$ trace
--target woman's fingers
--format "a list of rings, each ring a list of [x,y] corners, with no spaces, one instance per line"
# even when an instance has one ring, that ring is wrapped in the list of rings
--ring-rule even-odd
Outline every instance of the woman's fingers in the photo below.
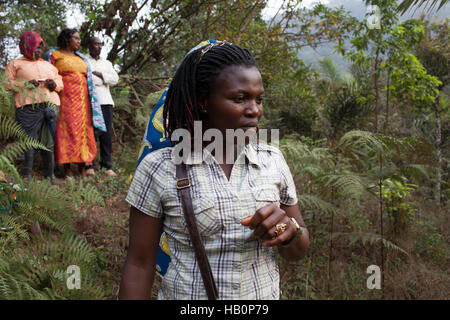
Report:
[[[280,210],[275,210],[254,229],[254,234],[257,238],[261,239],[266,240],[272,239],[276,234],[275,232],[276,226],[277,224],[285,222],[284,221],[285,214],[283,210],[279,209]]]
[[[255,214],[244,219],[241,222],[242,225],[250,227],[250,229],[254,229],[265,219],[271,214],[274,209],[279,208],[274,204],[269,204],[257,210]]]
[[[281,210],[276,204],[271,203],[257,210],[254,215],[253,215],[249,225],[250,229],[254,230],[268,217],[275,211],[278,210],[276,209]]]
[[[263,243],[266,246],[273,246],[285,242],[295,235],[296,229],[292,225],[285,211],[280,208],[275,204],[269,204],[256,211],[255,214],[246,218],[241,221],[241,225],[247,226],[254,231],[254,236],[262,240],[268,240]],[[276,225],[285,223],[286,227],[284,232],[277,236],[276,231]]]
[[[250,222],[253,217],[253,216],[254,215],[250,216],[242,220],[241,219],[241,224],[244,226],[249,226],[250,224]]]
[[[278,236],[272,239],[263,242],[263,245],[267,247],[279,245],[286,242],[296,235],[296,228],[294,227],[290,221],[287,222],[286,230]]]

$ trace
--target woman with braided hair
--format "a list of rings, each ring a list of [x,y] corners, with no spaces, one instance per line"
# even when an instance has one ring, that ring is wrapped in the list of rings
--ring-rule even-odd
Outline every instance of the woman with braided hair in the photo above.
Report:
[[[161,232],[164,227],[171,260],[162,282],[157,299],[280,299],[279,272],[274,249],[286,260],[298,260],[306,254],[309,246],[309,237],[297,204],[296,190],[291,173],[281,152],[277,148],[246,138],[244,147],[239,149],[234,138],[226,141],[226,131],[256,132],[263,111],[262,104],[264,90],[261,76],[256,62],[248,50],[226,42],[211,42],[190,51],[180,65],[166,94],[161,121],[164,125],[163,137],[174,140],[181,128],[195,137],[198,129],[197,120],[201,125],[201,137],[210,128],[222,134],[224,151],[231,142],[234,149],[232,162],[226,160],[222,150],[211,151],[205,142],[196,150],[183,155],[183,164],[179,165],[175,149],[181,144],[164,146],[141,157],[126,199],[131,204],[129,247],[119,294],[120,299],[148,299],[152,287]],[[191,232],[192,228],[185,216],[186,211],[192,211],[216,289],[216,294],[211,297],[203,270]],[[180,180],[179,168],[184,166],[187,177]],[[158,119],[153,116],[152,123],[157,124]],[[187,210],[186,203],[191,203],[191,209]],[[149,140],[146,148],[153,148]],[[180,184],[182,180],[187,180],[189,184]],[[186,197],[187,187],[189,202]]]

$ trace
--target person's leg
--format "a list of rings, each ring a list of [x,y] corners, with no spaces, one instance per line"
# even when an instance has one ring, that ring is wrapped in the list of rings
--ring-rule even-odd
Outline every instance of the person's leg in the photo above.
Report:
[[[65,174],[66,178],[69,177],[69,178],[73,177],[73,173],[71,169],[71,165],[70,163],[66,163],[65,165],[64,163]]]
[[[112,152],[112,133],[113,111],[113,105],[101,105],[107,131],[103,132],[99,135],[100,149],[100,167],[108,170],[112,168],[111,154]]]
[[[60,184],[56,180],[54,174],[55,162],[53,149],[54,147],[55,131],[57,118],[55,110],[56,106],[55,107],[47,106],[44,111],[45,118],[46,122],[46,125],[42,127],[43,133],[41,131],[41,138],[44,133],[47,143],[46,146],[50,151],[41,151],[42,156],[45,166],[44,173],[44,177],[49,179],[54,186]]]
[[[59,185],[54,174],[55,162],[54,157],[54,153],[52,152],[45,151],[41,151],[42,158],[45,165],[44,173],[44,177],[50,179],[51,184],[55,185]],[[67,176],[67,171],[66,174]]]
[[[86,177],[86,165],[83,161],[83,163],[78,163],[78,166],[79,172],[82,178]]]
[[[22,172],[28,182],[30,182],[32,178],[32,171],[34,159],[34,149],[30,149],[24,152],[24,163],[23,170]]]
[[[102,105],[102,110],[105,121],[106,129],[107,127],[107,132],[103,132],[99,135],[100,149],[100,167],[107,169],[106,175],[110,176],[116,176],[116,173],[112,169],[112,162],[111,158],[112,150],[112,135],[113,113],[113,105]]]
[[[44,119],[43,108],[40,104],[38,105],[27,105],[20,108],[16,108],[15,112],[16,120],[30,137],[37,139],[38,130],[42,125]],[[23,174],[26,178],[28,182],[32,179],[32,173],[34,158],[34,149],[31,149],[24,152],[24,161]]]

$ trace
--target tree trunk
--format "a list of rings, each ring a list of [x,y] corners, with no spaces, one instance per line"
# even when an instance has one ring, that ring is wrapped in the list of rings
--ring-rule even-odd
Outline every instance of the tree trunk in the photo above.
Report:
[[[374,66],[374,78],[375,98],[375,132],[378,133],[379,123],[379,95],[378,78],[378,74],[379,54],[379,49],[377,49]]]
[[[386,113],[385,118],[384,129],[385,133],[388,129],[389,125],[389,108],[390,90],[390,73],[388,70],[387,77],[387,86],[386,109]]]
[[[203,36],[202,39],[208,39],[209,25],[210,18],[211,14],[211,5],[208,5],[206,11],[207,9],[207,15],[205,23],[203,32]]]
[[[442,165],[442,152],[441,148],[442,134],[441,129],[440,106],[440,98],[439,94],[436,98],[436,102],[433,105],[435,109],[436,127],[436,151],[437,169],[436,173],[435,196],[435,200],[438,205],[440,205],[441,195],[441,183],[442,175],[441,171]]]
[[[382,300],[386,299],[385,298],[384,283],[384,248],[383,237],[384,237],[383,226],[383,181],[381,177],[382,176],[383,164],[383,160],[381,154],[379,156],[379,176],[380,174],[379,183],[379,197],[380,219],[380,232],[381,238],[382,240],[380,241],[381,247],[380,246],[381,252],[381,280]]]

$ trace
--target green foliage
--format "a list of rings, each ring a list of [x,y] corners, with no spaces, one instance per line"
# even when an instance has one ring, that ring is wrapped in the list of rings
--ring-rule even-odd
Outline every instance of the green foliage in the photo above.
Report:
[[[0,74],[0,116],[3,116],[7,118],[14,118],[14,98],[12,92],[8,90],[4,84],[6,77],[1,71]]]
[[[389,249],[400,252],[408,256],[408,253],[398,246],[382,237],[378,234],[358,232],[352,233],[334,233],[333,238],[341,237],[345,237],[349,242],[349,246],[353,246],[359,242],[364,246],[370,246],[374,247],[378,243],[382,243],[383,246]]]
[[[382,184],[382,196],[385,201],[387,211],[393,219],[394,231],[397,232],[403,231],[408,223],[413,220],[415,210],[410,203],[405,199],[410,195],[411,191],[415,189],[417,185],[405,183],[407,180],[404,176],[396,179],[385,179]]]
[[[0,195],[0,202],[2,207],[7,209],[0,213],[0,222],[2,222],[2,228],[0,240],[0,252],[6,252],[21,239],[30,239],[26,229],[31,225],[38,221],[43,225],[53,230],[63,232],[70,229],[71,222],[70,217],[74,209],[70,205],[69,196],[57,187],[53,186],[47,181],[43,181],[39,184],[33,180],[28,184],[26,188],[17,184],[11,187],[7,184],[2,184],[2,189]]]
[[[70,179],[66,184],[65,189],[66,187],[66,193],[70,195],[70,199],[75,206],[79,206],[82,204],[99,205],[104,206],[104,200],[102,196],[94,185],[89,183],[85,183],[81,180],[78,181],[74,179]]]
[[[418,255],[423,257],[427,259],[432,259],[433,262],[445,268],[448,266],[448,260],[450,249],[448,243],[445,239],[445,236],[439,232],[437,228],[433,222],[426,220],[417,220],[416,225],[415,232],[416,238],[414,246],[414,252]]]
[[[11,49],[18,52],[19,37],[26,31],[33,30],[38,31],[44,39],[47,48],[55,47],[58,33],[66,26],[66,13],[70,7],[75,7],[82,8],[90,2],[83,0],[70,0],[66,1],[58,0],[31,0],[25,1],[5,0],[0,5],[1,11],[0,34],[0,65],[4,65],[13,58],[10,54]]]
[[[332,137],[336,138],[339,134],[362,127],[362,123],[365,119],[369,109],[367,106],[359,102],[359,94],[355,83],[349,83],[338,88],[333,91],[330,98],[323,111],[325,117],[329,122],[332,128]]]
[[[26,151],[32,148],[35,149],[39,149],[48,150],[45,146],[35,139],[27,135],[20,125],[14,120],[0,114],[0,141],[3,140],[7,141],[11,139],[15,140],[13,143],[9,144],[0,152],[0,156],[2,156],[12,161],[18,158],[22,154]]]
[[[403,0],[399,5],[397,10],[403,14],[414,6],[422,7],[424,5],[425,9],[427,6],[429,11],[436,7],[437,4],[439,3],[437,10],[441,9],[447,2],[447,0]]]
[[[7,259],[0,257],[0,299],[85,299],[104,299],[104,293],[92,277],[96,262],[95,253],[85,240],[72,235],[64,235],[56,239],[52,236],[33,243],[28,248],[16,248],[15,254]],[[77,290],[69,290],[66,284],[68,276],[66,270],[71,265],[79,266],[81,273],[81,288]]]

